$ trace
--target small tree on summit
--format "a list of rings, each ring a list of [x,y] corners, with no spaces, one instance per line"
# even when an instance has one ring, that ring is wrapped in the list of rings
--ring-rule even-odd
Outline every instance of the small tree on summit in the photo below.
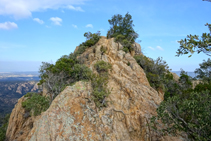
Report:
[[[125,51],[127,52],[132,50],[132,48],[131,46],[135,41],[138,37],[138,34],[134,31],[133,26],[134,26],[133,22],[132,17],[129,13],[127,13],[124,18],[122,15],[118,14],[113,16],[112,19],[108,20],[108,21],[111,26],[111,27],[107,34],[107,38],[115,38],[115,41],[120,42],[123,46]]]

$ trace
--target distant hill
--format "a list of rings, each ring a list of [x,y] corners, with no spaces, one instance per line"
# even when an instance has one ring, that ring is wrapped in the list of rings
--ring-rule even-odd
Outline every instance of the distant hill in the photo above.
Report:
[[[39,90],[37,84],[40,79],[39,77],[39,73],[37,72],[0,72],[0,118],[4,116],[6,113],[10,113],[14,107],[14,106],[17,102],[18,99],[24,95],[29,92],[38,92]]]
[[[192,77],[192,78],[196,76],[197,75],[193,72],[187,72],[188,75]],[[176,75],[180,76],[181,71],[172,71],[172,72],[178,74]]]

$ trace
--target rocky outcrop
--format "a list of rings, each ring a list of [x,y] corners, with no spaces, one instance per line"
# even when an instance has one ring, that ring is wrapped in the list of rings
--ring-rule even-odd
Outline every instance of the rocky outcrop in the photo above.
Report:
[[[7,130],[6,137],[6,141],[24,141],[33,127],[34,119],[36,118],[29,116],[29,112],[26,112],[22,106],[22,102],[26,99],[23,97],[19,99],[17,104],[15,106],[10,116],[9,123]]]
[[[34,92],[38,91],[38,87],[37,82],[32,81],[30,82],[25,82],[18,84],[16,91],[16,93],[23,94],[27,93],[28,92]]]
[[[173,76],[173,79],[177,82],[179,82],[179,76],[175,73],[171,72]]]
[[[171,137],[167,137],[165,138],[155,135],[147,125],[151,116],[156,115],[156,109],[162,100],[164,96],[151,88],[144,72],[140,66],[136,62],[130,53],[126,53],[119,49],[120,46],[111,39],[107,39],[103,36],[96,45],[86,50],[78,59],[92,70],[95,72],[94,65],[97,61],[102,60],[111,64],[112,68],[109,72],[109,77],[108,88],[111,92],[109,96],[106,99],[108,106],[100,109],[96,107],[91,97],[92,89],[90,86],[90,82],[77,82],[75,85],[66,87],[53,101],[49,109],[41,114],[41,116],[36,119],[30,132],[26,135],[24,140],[37,141],[61,141],[65,140],[70,141],[78,140],[97,141],[105,140],[106,141],[136,141],[159,140],[178,140]],[[13,139],[17,134],[11,134],[12,123],[14,128],[21,126],[22,125],[15,124],[11,116],[9,126],[7,131],[7,135],[11,135]],[[106,53],[101,51],[102,47],[106,49]],[[18,107],[17,105],[13,111],[18,111]],[[14,116],[19,113],[13,112]],[[26,123],[19,122],[24,125]]]

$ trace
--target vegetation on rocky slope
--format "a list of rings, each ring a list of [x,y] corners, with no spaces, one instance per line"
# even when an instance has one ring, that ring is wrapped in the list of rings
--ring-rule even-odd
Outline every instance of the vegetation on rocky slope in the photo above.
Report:
[[[2,122],[2,126],[0,128],[0,141],[4,141],[6,137],[6,132],[9,120],[10,116],[10,114],[6,114],[8,115],[5,115],[5,117],[1,119],[0,120],[1,124]]]
[[[95,103],[97,107],[106,107],[107,105],[107,101],[105,99],[110,93],[109,89],[107,88],[108,78],[109,80],[108,72],[110,68],[111,70],[111,64],[103,61],[97,61],[94,66],[98,73],[99,74],[93,74],[91,78],[91,84],[93,89],[92,96]]]
[[[81,61],[76,58],[80,55],[88,48],[94,45],[99,41],[100,37],[100,33],[95,33],[93,34],[89,32],[88,32],[83,35],[88,39],[84,43],[80,44],[74,53],[71,53],[68,57],[67,55],[63,56],[59,59],[57,61],[55,64],[56,65],[44,62],[40,69],[40,75],[41,79],[39,85],[45,84],[43,86],[47,89],[47,93],[49,97],[51,102],[52,102],[55,97],[67,86],[72,84],[78,81],[84,80],[91,81],[92,89],[93,87],[92,97],[97,107],[102,107],[106,106],[106,102],[105,99],[108,95],[110,93],[108,89],[107,90],[108,76],[108,71],[111,67],[111,65],[110,64],[103,61],[98,61],[94,66],[98,73],[99,74],[94,74],[90,69],[80,62]],[[106,51],[102,49],[104,52]]]
[[[200,68],[196,70],[197,77],[203,81],[194,88],[192,87],[192,78],[189,77],[186,72],[182,71],[179,81],[175,81],[166,62],[159,58],[155,60],[149,58],[143,55],[139,55],[134,57],[139,65],[142,67],[146,74],[148,80],[151,86],[160,93],[164,93],[164,100],[157,109],[157,116],[152,117],[151,120],[150,126],[155,133],[162,135],[179,135],[183,133],[187,134],[187,138],[191,140],[211,140],[211,103],[210,105],[211,97],[211,86],[210,84],[211,64],[209,59],[200,65]],[[109,70],[112,66],[108,63],[103,61],[97,61],[94,67],[98,73],[94,73],[77,58],[85,52],[87,48],[95,45],[100,40],[100,33],[93,33],[88,32],[83,35],[88,39],[84,43],[80,44],[76,51],[68,56],[67,55],[63,56],[54,64],[44,62],[40,69],[40,75],[41,79],[39,84],[44,86],[47,90],[50,101],[45,97],[35,94],[30,94],[26,95],[27,99],[22,104],[25,109],[31,112],[35,116],[46,110],[55,97],[68,85],[71,85],[80,80],[91,81],[92,90],[92,99],[97,107],[100,108],[107,106],[106,98],[110,92],[107,87],[109,76]],[[133,49],[132,45],[138,36],[138,34],[134,31],[132,17],[128,12],[123,18],[122,15],[114,15],[111,20],[109,20],[111,27],[107,34],[107,38],[115,37],[115,41],[123,45],[123,51],[127,52],[131,52]],[[209,39],[198,42],[194,41],[196,37],[190,36],[190,42],[180,41],[180,44],[188,47],[192,48],[197,46],[199,48],[198,53],[202,51],[206,53],[209,51],[210,44],[210,34],[205,34]],[[180,48],[178,55],[182,54],[186,54],[190,51],[192,54],[192,50],[185,50]],[[206,44],[206,46],[200,46]],[[183,43],[187,43],[187,45]]]
[[[23,102],[22,103],[22,107],[25,108],[26,112],[29,112],[30,114],[30,116],[36,116],[42,114],[40,113],[45,111],[49,108],[50,104],[49,106],[50,102],[49,104],[49,98],[43,96],[37,93],[29,92],[31,93],[28,93],[23,97],[28,98]]]

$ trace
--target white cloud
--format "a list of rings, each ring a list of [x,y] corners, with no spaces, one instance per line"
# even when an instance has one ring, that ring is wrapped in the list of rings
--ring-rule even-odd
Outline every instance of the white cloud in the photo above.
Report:
[[[80,7],[75,7],[71,5],[68,5],[67,8],[72,10],[84,12],[84,10]]]
[[[5,23],[0,23],[0,29],[10,30],[11,29],[18,28],[17,24],[13,22],[3,22]]]
[[[32,14],[32,12],[43,11],[47,9],[52,9],[67,8],[67,6],[72,5],[78,5],[83,4],[83,3],[88,0],[0,0],[0,15],[12,15],[15,19],[26,18],[31,16]],[[80,7],[73,7],[72,6],[73,10],[80,11],[82,10],[83,11]]]
[[[51,17],[50,20],[56,25],[62,26],[61,25],[62,19],[58,17]]]
[[[155,47],[159,50],[163,51],[164,49],[161,47],[159,46]]]
[[[52,28],[50,26],[46,25],[46,28]]]
[[[77,25],[72,24],[73,27],[76,28],[77,28]]]
[[[45,22],[43,21],[38,18],[36,18],[32,19],[40,24],[43,24]]]
[[[148,48],[152,50],[154,50],[156,49],[150,46]]]
[[[105,31],[102,27],[100,30],[101,31],[103,31],[101,32]]]
[[[93,28],[93,25],[91,24],[87,24],[86,27],[89,28],[87,27]]]

